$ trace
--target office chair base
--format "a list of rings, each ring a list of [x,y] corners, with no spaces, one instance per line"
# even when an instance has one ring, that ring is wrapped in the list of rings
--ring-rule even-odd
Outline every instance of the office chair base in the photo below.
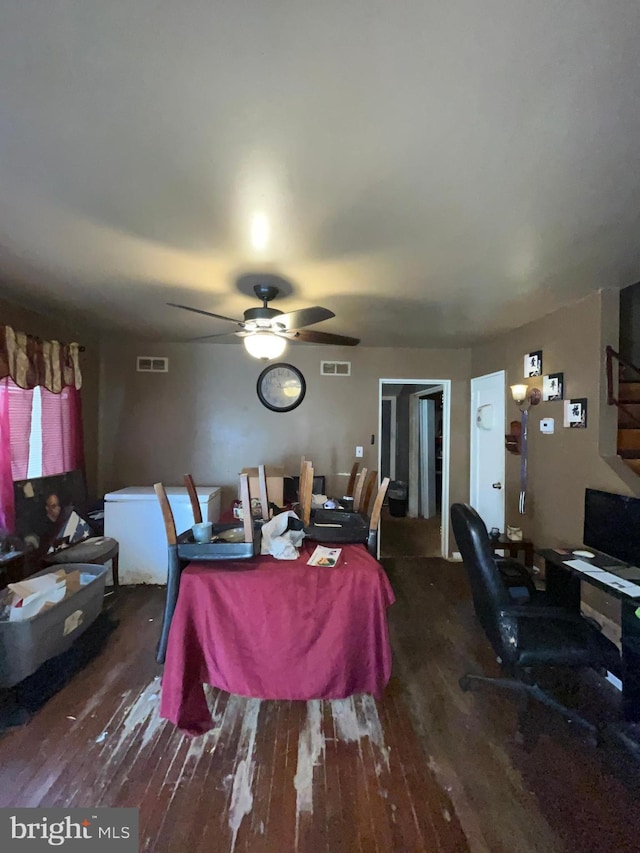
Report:
[[[532,700],[562,715],[566,721],[583,730],[594,738],[596,734],[596,727],[575,711],[564,705],[546,692],[535,683],[526,683],[516,678],[495,678],[471,674],[465,674],[459,680],[459,684],[462,690],[466,692],[488,686],[517,695],[522,700],[527,703]]]

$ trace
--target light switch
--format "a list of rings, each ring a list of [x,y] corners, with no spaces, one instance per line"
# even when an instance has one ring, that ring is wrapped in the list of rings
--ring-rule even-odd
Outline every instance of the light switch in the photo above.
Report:
[[[543,433],[550,434],[554,433],[554,418],[543,418],[540,422],[540,431]]]
[[[356,450],[355,455],[358,459],[359,458],[363,457],[363,446],[356,446]]]

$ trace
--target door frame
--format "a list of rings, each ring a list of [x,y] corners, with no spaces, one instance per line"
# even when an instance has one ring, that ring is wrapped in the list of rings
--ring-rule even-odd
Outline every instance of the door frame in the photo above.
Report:
[[[473,403],[474,399],[474,381],[497,377],[502,378],[503,393],[506,393],[506,370],[499,370],[491,373],[470,378],[470,440],[469,444],[470,452],[469,486],[469,502],[473,505],[476,465],[477,441],[475,437],[477,434],[475,419],[476,414]],[[502,525],[504,529],[506,515],[506,484],[503,481],[501,491],[502,507]],[[506,480],[506,461],[505,459],[503,480]],[[506,416],[506,399],[505,401],[505,418]],[[503,421],[503,427],[507,426]]]
[[[390,401],[390,419],[389,442],[389,473],[390,479],[395,479],[396,469],[396,441],[397,425],[396,421],[397,415],[397,397],[393,396],[381,396],[380,409],[381,411],[382,401]],[[379,465],[378,470],[381,470],[381,459],[382,449],[380,446],[379,459]],[[382,430],[380,427],[380,437],[382,437]],[[380,417],[380,424],[382,423]]]
[[[443,558],[448,559],[449,555],[449,531],[450,521],[449,498],[450,458],[450,422],[451,400],[451,379],[430,378],[380,378],[379,382],[378,405],[378,435],[381,435],[383,385],[418,385],[441,386],[443,399],[442,478],[441,513],[441,550]],[[426,396],[429,392],[435,393],[440,389],[430,388],[417,393]],[[381,460],[381,444],[379,440],[378,445],[378,470],[380,470]]]

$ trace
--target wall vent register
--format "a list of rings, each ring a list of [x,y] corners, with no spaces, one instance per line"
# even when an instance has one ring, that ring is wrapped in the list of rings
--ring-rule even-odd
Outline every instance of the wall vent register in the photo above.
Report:
[[[332,376],[351,376],[351,363],[344,361],[323,361],[321,363],[321,375]]]
[[[139,356],[137,359],[137,364],[136,368],[137,372],[153,372],[168,373],[168,357],[155,357]]]

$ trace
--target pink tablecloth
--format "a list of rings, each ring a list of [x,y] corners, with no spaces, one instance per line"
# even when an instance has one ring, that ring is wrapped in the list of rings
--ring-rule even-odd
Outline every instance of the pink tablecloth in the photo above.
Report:
[[[385,610],[395,599],[384,569],[361,545],[344,545],[340,564],[335,568],[310,567],[305,564],[315,545],[308,543],[296,562],[282,561],[266,556],[233,563],[191,563],[182,574],[177,605],[171,624],[162,687],[160,714],[191,735],[205,733],[212,725],[203,689],[204,682],[235,694],[267,699],[341,698],[358,693],[381,694],[391,674],[391,656]]]

